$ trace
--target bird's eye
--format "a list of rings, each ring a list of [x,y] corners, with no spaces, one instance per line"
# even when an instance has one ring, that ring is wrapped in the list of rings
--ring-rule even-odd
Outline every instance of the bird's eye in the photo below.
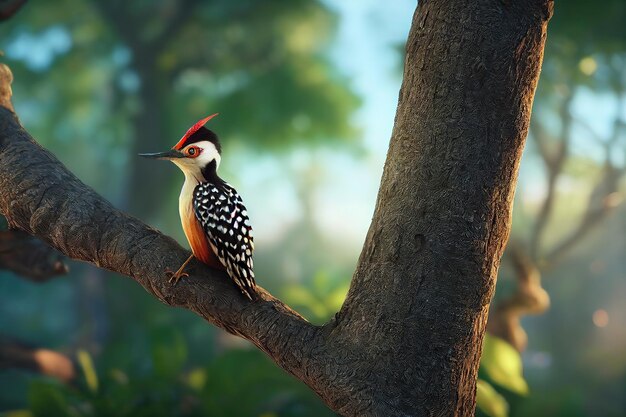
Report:
[[[200,152],[200,148],[199,148],[196,146],[192,146],[188,148],[186,152],[187,156],[194,158],[198,156],[199,156]]]

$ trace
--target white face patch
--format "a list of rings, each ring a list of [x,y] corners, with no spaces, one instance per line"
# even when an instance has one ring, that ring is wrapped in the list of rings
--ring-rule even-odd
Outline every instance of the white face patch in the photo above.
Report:
[[[201,171],[204,167],[214,160],[216,161],[216,171],[219,167],[221,158],[214,144],[208,141],[200,141],[189,145],[182,149],[181,152],[185,153],[186,150],[194,146],[200,148],[201,152],[199,156],[195,158],[191,158],[189,157],[172,159],[172,162],[176,164],[184,173],[186,176],[190,176],[201,182],[203,178]]]

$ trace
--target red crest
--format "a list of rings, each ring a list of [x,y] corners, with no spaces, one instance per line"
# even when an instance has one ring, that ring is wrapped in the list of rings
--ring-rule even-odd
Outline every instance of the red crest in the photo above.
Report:
[[[187,139],[191,136],[199,129],[203,126],[210,120],[220,113],[215,113],[201,120],[196,123],[190,128],[188,130],[185,134],[173,148],[173,149],[180,150],[184,145]]]

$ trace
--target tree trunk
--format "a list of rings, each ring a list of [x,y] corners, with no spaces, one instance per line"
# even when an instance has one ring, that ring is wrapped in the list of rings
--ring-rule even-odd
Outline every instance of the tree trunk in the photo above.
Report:
[[[167,197],[162,190],[173,188],[165,186],[173,181],[166,176],[172,172],[165,169],[154,169],[153,161],[136,156],[140,153],[163,149],[167,149],[177,142],[178,137],[173,137],[167,142],[167,122],[166,111],[163,107],[167,99],[162,92],[162,85],[154,57],[147,57],[149,51],[141,50],[134,50],[135,67],[141,79],[141,85],[139,95],[140,109],[133,119],[133,123],[135,138],[130,148],[131,160],[123,203],[127,206],[130,213],[147,219],[154,218],[163,207],[159,204],[155,204],[155,199]],[[153,51],[155,56],[158,51]]]
[[[195,262],[190,277],[178,286],[168,285],[164,269],[177,267],[188,255],[175,242],[114,208],[65,169],[53,156],[38,147],[18,124],[11,111],[0,109],[0,209],[13,225],[40,237],[68,255],[132,277],[163,302],[188,308],[214,324],[253,342],[280,366],[310,386],[332,409],[346,416],[470,416],[474,414],[476,377],[487,315],[502,252],[509,233],[513,196],[519,163],[527,131],[552,2],[547,0],[510,1],[420,1],[408,41],[404,78],[395,123],[374,217],[344,306],[332,321],[321,328],[311,324],[259,287],[259,299],[249,303],[222,273]],[[7,82],[0,86],[0,98],[7,96]]]
[[[160,35],[147,36],[146,21],[139,16],[134,16],[129,13],[119,13],[123,6],[120,1],[105,1],[93,0],[93,4],[100,12],[104,21],[116,31],[122,43],[130,50],[132,58],[132,68],[138,75],[140,82],[138,94],[139,110],[133,115],[132,124],[135,137],[129,148],[131,160],[121,204],[131,214],[146,219],[154,218],[163,205],[154,204],[155,196],[163,196],[162,190],[166,188],[168,169],[155,170],[150,160],[137,157],[137,154],[170,147],[177,141],[178,137],[167,138],[167,110],[165,105],[167,101],[166,76],[158,62],[158,57],[162,53],[163,43],[172,41],[167,34],[180,28],[192,15],[197,4],[195,0],[179,1],[173,13],[174,17],[168,22]]]
[[[341,344],[362,347],[370,359],[357,368],[368,376],[366,385],[357,390],[376,403],[376,413],[362,411],[360,415],[472,415],[474,408],[475,384],[488,307],[493,293],[501,255],[509,233],[513,195],[541,61],[551,3],[546,1],[500,2],[424,1],[417,8],[408,42],[404,76],[395,123],[373,221],[346,301],[332,326]]]

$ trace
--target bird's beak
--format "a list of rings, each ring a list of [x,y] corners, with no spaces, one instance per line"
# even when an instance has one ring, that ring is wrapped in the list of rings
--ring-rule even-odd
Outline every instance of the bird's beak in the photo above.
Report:
[[[151,159],[164,159],[169,160],[177,158],[182,158],[186,156],[181,152],[175,149],[171,149],[171,150],[165,152],[155,153],[147,153],[139,154],[139,157],[140,156]]]

